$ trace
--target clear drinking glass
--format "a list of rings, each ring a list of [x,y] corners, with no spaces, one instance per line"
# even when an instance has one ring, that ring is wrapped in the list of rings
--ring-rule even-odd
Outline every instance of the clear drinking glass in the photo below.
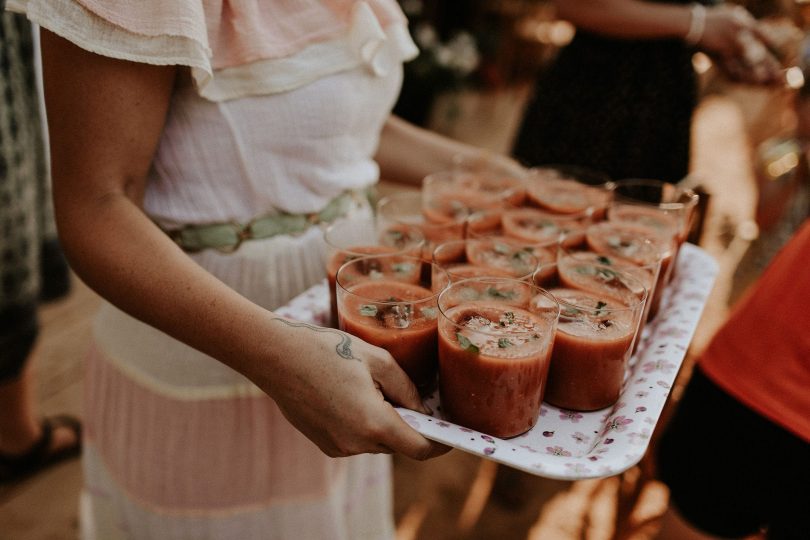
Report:
[[[618,400],[641,323],[648,292],[640,281],[614,267],[570,261],[573,268],[566,268],[564,262],[558,262],[554,279],[558,280],[559,286],[547,289],[559,303],[561,310],[553,349],[545,400],[554,405],[569,410],[590,411],[610,406]],[[535,283],[551,283],[547,265],[540,267],[535,275]]]
[[[456,240],[443,243],[434,248],[432,261],[435,266],[446,271],[446,278],[452,281],[478,276],[507,277],[526,280],[530,279],[538,264],[538,257],[526,250],[509,243],[500,241],[497,237],[483,237],[474,239]],[[432,280],[434,290],[439,290],[447,285],[437,275]]]
[[[338,324],[336,294],[336,274],[342,264],[355,258],[373,254],[404,254],[416,256],[421,256],[424,246],[424,238],[418,229],[405,229],[401,226],[398,234],[379,234],[371,220],[340,220],[333,223],[325,230],[324,237],[327,246],[325,265],[330,294],[330,326],[336,328]]]
[[[337,272],[337,308],[340,329],[387,350],[412,380],[422,395],[434,390],[437,370],[437,303],[438,293],[431,290],[429,286],[421,281],[421,258],[402,255],[372,255],[345,262]]]
[[[439,389],[443,415],[462,426],[498,437],[514,437],[531,429],[536,424],[545,389],[550,356],[559,313],[559,305],[549,293],[527,282],[504,278],[471,278],[453,283],[439,294]]]

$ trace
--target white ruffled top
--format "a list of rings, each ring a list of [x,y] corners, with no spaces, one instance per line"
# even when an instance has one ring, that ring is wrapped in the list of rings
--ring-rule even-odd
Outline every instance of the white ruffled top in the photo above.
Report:
[[[27,13],[30,20],[89,51],[114,58],[158,65],[188,66],[190,83],[177,87],[150,175],[145,202],[147,212],[165,225],[251,219],[270,211],[317,212],[342,191],[370,186],[378,179],[379,171],[373,159],[382,125],[392,108],[401,84],[401,63],[419,54],[408,32],[406,20],[395,0],[290,0],[282,2],[250,0],[7,0],[8,9]]]

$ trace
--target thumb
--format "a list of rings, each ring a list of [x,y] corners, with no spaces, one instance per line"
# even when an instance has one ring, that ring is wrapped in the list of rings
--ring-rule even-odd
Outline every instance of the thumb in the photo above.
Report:
[[[389,355],[390,361],[377,363],[370,367],[371,376],[375,384],[386,399],[395,405],[425,414],[430,414],[430,410],[424,405],[415,385],[401,367]]]

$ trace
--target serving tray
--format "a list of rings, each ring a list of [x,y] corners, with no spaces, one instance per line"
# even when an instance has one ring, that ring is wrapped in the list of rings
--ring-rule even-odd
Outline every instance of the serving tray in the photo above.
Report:
[[[639,462],[647,450],[649,441],[690,344],[718,272],[717,264],[703,249],[691,244],[684,244],[679,253],[674,279],[665,289],[660,310],[655,319],[646,325],[639,348],[631,359],[621,395],[616,404],[603,410],[588,412],[569,411],[543,403],[536,426],[525,434],[509,439],[500,439],[455,424],[443,419],[438,394],[427,396],[426,402],[434,413],[430,416],[400,408],[398,412],[408,424],[427,437],[464,451],[543,477],[570,480],[611,476],[622,472]],[[329,308],[328,291],[325,281],[304,292],[276,312],[280,315],[320,325],[327,325]]]

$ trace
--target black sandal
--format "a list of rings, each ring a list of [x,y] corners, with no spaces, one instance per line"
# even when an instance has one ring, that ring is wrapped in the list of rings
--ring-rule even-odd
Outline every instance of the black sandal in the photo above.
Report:
[[[0,484],[4,484],[21,481],[51,466],[79,455],[81,451],[81,438],[82,428],[81,423],[77,418],[67,415],[57,415],[42,419],[42,434],[29,450],[20,455],[9,455],[0,453]],[[72,430],[76,437],[76,442],[66,447],[52,452],[50,449],[53,437],[53,431],[59,427],[66,427]]]

